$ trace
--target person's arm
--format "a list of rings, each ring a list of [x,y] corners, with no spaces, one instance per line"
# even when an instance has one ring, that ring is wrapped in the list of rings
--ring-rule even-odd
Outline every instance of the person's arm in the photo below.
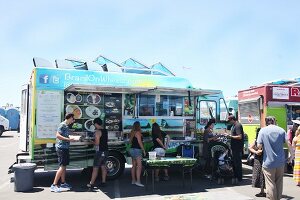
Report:
[[[288,142],[293,141],[292,135],[292,131],[293,130],[289,129],[287,135],[288,141],[290,141]]]
[[[71,142],[76,140],[74,138],[70,138],[62,136],[60,132],[58,130],[56,133],[56,138],[60,140],[68,141]]]
[[[218,137],[216,136],[212,136],[214,137],[208,137],[207,141],[210,142],[210,141],[214,141],[218,140]]]
[[[294,137],[292,141],[292,145],[293,151],[295,151],[298,138],[299,137]]]
[[[261,131],[260,131],[257,138],[257,146],[258,150],[262,150],[263,148],[262,135]]]
[[[254,154],[256,154],[257,150],[255,149],[257,148],[255,144],[255,142],[254,142],[250,144],[248,149],[249,149],[250,152]]]
[[[141,137],[142,139],[141,133],[136,133],[135,135],[138,141],[138,143],[143,152],[144,156],[146,155],[143,143]]]
[[[161,148],[165,149],[165,147],[162,141],[158,138],[156,138],[156,140],[161,147]]]
[[[255,145],[255,141],[250,145],[249,146],[249,151],[252,153],[257,155],[261,155],[262,153],[262,148],[260,149]]]
[[[166,137],[166,141],[167,139],[166,144],[166,150],[168,147],[170,142],[170,138],[171,139],[169,135],[167,133]]]
[[[294,158],[294,153],[293,148],[287,137],[287,135],[285,132],[285,141],[288,146],[288,147],[290,154],[289,161],[287,162],[291,163]]]
[[[99,144],[102,133],[100,130],[96,130],[95,133],[95,139],[94,144],[96,151],[99,151]]]

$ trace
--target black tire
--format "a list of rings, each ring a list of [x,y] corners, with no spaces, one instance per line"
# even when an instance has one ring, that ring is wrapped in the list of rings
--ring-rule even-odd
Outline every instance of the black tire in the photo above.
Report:
[[[2,135],[4,131],[4,127],[2,126],[0,126],[0,137]]]
[[[125,167],[125,160],[124,156],[120,153],[116,152],[109,152],[109,154],[106,161],[106,167],[108,171],[107,175],[107,179],[112,180],[116,179],[117,178],[123,174]]]

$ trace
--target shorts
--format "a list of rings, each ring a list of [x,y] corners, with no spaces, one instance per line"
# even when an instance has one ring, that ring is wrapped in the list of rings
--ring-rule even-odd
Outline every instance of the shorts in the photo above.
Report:
[[[56,151],[57,153],[59,166],[65,166],[69,165],[69,149],[61,149],[57,148]]]
[[[165,155],[165,150],[162,148],[155,148],[154,151],[155,151],[157,156],[162,157],[166,156]]]
[[[108,152],[106,151],[96,151],[94,158],[93,166],[95,167],[104,166],[106,162],[108,156]]]
[[[142,150],[140,149],[134,148],[130,148],[129,152],[132,158],[135,159],[140,158],[138,157],[142,158],[143,157],[142,154]]]

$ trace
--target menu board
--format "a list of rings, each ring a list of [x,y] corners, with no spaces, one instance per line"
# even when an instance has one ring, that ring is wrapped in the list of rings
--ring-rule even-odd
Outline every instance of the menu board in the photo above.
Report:
[[[75,92],[67,92],[69,91],[65,92],[65,97],[64,106],[65,114],[70,113],[74,114],[75,121],[72,126],[71,129],[76,132],[94,132],[95,128],[93,121],[95,118],[99,118],[103,120],[105,115],[103,108],[104,101],[103,100],[103,94],[99,93],[95,93]]]
[[[113,131],[121,131],[122,129],[121,125],[122,123],[122,95],[120,94],[110,94],[109,96],[107,93],[104,97],[104,102],[105,122],[105,129]]]
[[[42,90],[37,92],[37,103],[36,120],[37,128],[36,137],[39,138],[55,138],[58,125],[61,123],[61,113],[62,97],[61,92],[57,91],[50,91]]]

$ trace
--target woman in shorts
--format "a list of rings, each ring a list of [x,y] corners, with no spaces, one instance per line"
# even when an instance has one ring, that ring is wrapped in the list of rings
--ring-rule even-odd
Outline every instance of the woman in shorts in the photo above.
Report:
[[[130,154],[132,159],[132,166],[131,170],[132,184],[134,184],[140,187],[144,187],[143,183],[142,185],[141,183],[140,176],[141,178],[142,164],[142,157],[146,155],[143,143],[143,138],[142,136],[140,123],[137,120],[135,123],[134,121],[133,127],[130,133],[130,139],[131,147],[129,151]]]

